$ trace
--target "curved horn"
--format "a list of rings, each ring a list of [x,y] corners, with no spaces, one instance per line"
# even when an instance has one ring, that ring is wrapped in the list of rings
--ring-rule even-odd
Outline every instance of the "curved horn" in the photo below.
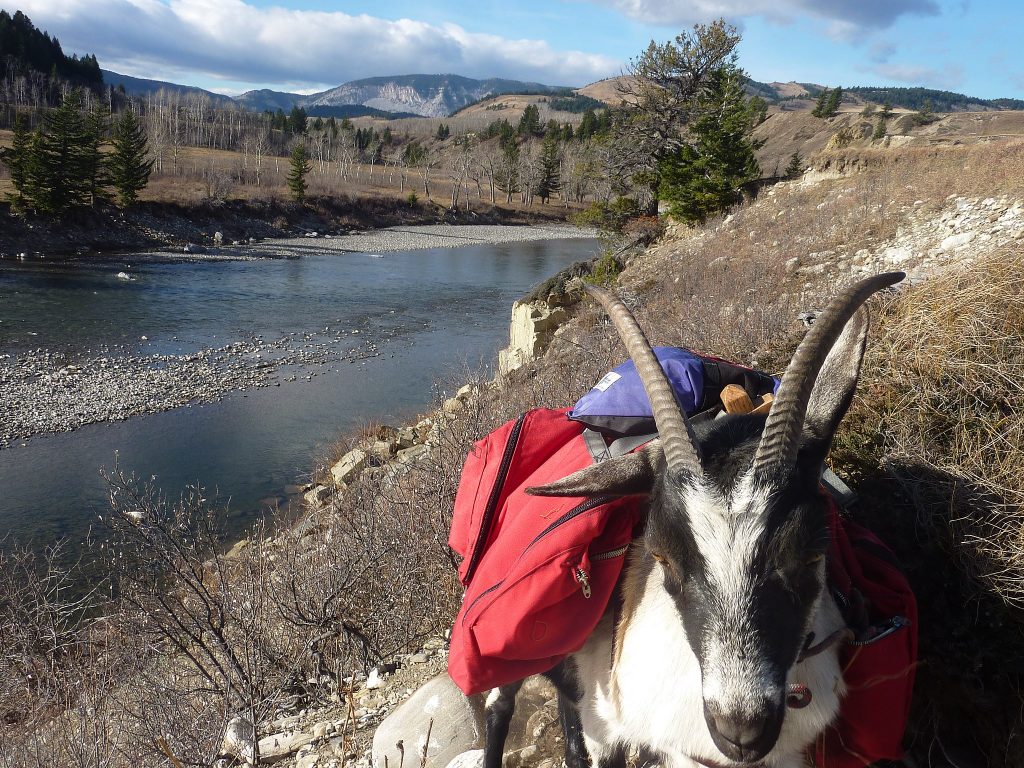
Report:
[[[853,315],[872,294],[905,278],[905,272],[891,272],[870,277],[850,286],[832,300],[827,308],[815,321],[802,340],[785,372],[777,395],[770,410],[753,463],[755,474],[761,474],[770,469],[789,468],[794,464],[809,402],[818,374],[834,344]]]
[[[702,467],[692,429],[679,405],[673,390],[645,335],[632,314],[622,301],[607,291],[591,285],[585,285],[586,290],[606,311],[619,334],[635,367],[650,401],[654,420],[659,432],[668,468],[673,471],[685,471],[697,477],[702,475]]]

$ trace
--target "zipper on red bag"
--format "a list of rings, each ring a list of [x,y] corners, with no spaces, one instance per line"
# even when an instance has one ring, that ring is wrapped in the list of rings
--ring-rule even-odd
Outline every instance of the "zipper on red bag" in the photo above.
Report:
[[[579,515],[613,500],[614,496],[601,496],[589,499],[570,509],[550,524],[542,531],[525,547],[509,570],[511,570],[533,545],[562,525],[570,521]],[[463,625],[478,602],[487,595],[499,588],[506,582],[504,578],[478,595],[467,608],[463,615]],[[589,588],[589,575],[586,575],[587,586],[584,592],[585,597],[590,597],[586,593]],[[578,573],[574,572],[575,578],[579,581]]]
[[[503,486],[509,470],[527,414],[525,413],[519,417],[514,425],[506,443],[502,458],[481,522],[479,531],[471,552],[463,583],[468,586],[479,564],[497,508]]]
[[[590,582],[590,574],[581,566],[574,568],[574,576],[579,584],[584,598],[589,599],[592,595],[592,590]],[[590,557],[591,564],[598,562],[617,558],[624,555],[628,549],[629,545],[627,544],[616,549],[596,554]]]

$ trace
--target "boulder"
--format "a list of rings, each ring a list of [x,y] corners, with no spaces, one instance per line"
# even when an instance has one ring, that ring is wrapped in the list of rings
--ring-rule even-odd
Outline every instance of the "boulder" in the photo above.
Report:
[[[409,426],[398,429],[396,435],[396,439],[397,445],[400,450],[410,448],[418,442],[416,428]]]
[[[219,231],[216,231],[213,236],[213,241],[217,246],[222,245],[224,238],[223,233]]]
[[[312,733],[300,732],[293,733],[279,733],[260,739],[259,744],[260,758],[262,763],[269,764],[282,761],[297,752],[302,747],[311,743],[314,739]]]
[[[254,762],[255,730],[251,722],[245,717],[237,716],[228,721],[222,741],[220,754],[232,756],[246,762]]]
[[[499,371],[504,375],[519,368],[543,353],[549,345],[558,327],[568,319],[568,313],[563,307],[552,307],[542,301],[534,302],[517,302],[513,304],[509,336],[509,346],[499,353]]]
[[[468,751],[482,749],[484,737],[484,721],[483,700],[481,696],[466,697],[445,673],[430,680],[390,714],[378,727],[373,737],[372,756],[372,768],[385,768],[385,756],[388,766],[418,765],[426,743],[428,768],[446,766],[458,756]],[[400,741],[403,745],[404,759],[397,745]],[[427,740],[428,728],[430,732],[429,744]]]
[[[354,449],[345,454],[330,470],[336,484],[351,483],[366,466],[367,455],[366,452],[360,449]]]
[[[483,768],[484,750],[479,749],[477,750],[471,750],[457,755],[448,763],[447,768]]]
[[[309,506],[318,506],[329,498],[333,492],[332,489],[324,485],[317,485],[304,494],[304,499]]]

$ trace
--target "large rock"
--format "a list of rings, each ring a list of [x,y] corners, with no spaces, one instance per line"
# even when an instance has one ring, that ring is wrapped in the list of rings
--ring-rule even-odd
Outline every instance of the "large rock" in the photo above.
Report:
[[[385,755],[390,768],[403,764],[403,758],[396,744],[401,740],[405,752],[404,765],[419,765],[428,730],[431,737],[427,746],[427,768],[444,768],[457,756],[468,751],[482,748],[484,741],[484,723],[483,700],[481,696],[466,697],[445,673],[429,681],[389,715],[378,727],[374,735],[372,750],[372,768],[385,768]]]
[[[367,456],[366,452],[360,449],[354,449],[345,454],[331,469],[331,473],[334,480],[338,485],[352,482],[366,466],[366,462]]]
[[[517,302],[513,304],[509,336],[509,346],[499,353],[499,370],[503,375],[513,371],[542,354],[548,347],[558,327],[568,319],[568,313],[563,307],[552,307],[544,301]]]

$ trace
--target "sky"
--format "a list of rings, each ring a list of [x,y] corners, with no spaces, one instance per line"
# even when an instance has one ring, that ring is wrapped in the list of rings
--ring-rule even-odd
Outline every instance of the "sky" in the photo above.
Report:
[[[470,2],[319,0],[16,0],[0,0],[0,9],[24,11],[37,26],[57,36],[67,53],[95,53],[102,67],[127,75],[178,82],[232,95],[256,88],[312,93],[363,77],[420,73],[452,73],[476,78],[501,77],[575,87],[622,73],[651,40],[663,43],[695,24],[723,17],[741,31],[740,64],[755,80],[811,82],[830,86],[873,85],[918,86],[957,91],[984,98],[1024,97],[1024,62],[1019,29],[1024,17],[1019,0],[476,0]]]

